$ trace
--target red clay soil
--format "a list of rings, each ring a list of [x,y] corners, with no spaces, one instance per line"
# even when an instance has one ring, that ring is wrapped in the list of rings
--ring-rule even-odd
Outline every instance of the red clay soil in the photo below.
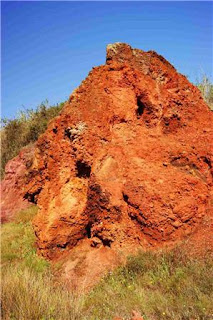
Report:
[[[192,235],[197,239],[203,236],[202,230],[203,220],[212,215],[212,151],[213,133],[212,129],[213,115],[201,96],[200,91],[188,81],[186,77],[178,73],[172,65],[161,56],[152,51],[145,52],[137,49],[132,49],[128,44],[117,43],[108,46],[106,64],[93,69],[79,87],[70,97],[59,116],[53,119],[45,132],[38,140],[33,164],[29,172],[25,196],[39,205],[39,211],[34,221],[38,251],[47,258],[57,260],[66,257],[65,270],[65,277],[75,282],[75,279],[85,287],[90,286],[107,271],[124,261],[126,255],[132,253],[140,248],[145,249],[170,246]]]
[[[25,176],[27,171],[32,164],[33,159],[34,155],[34,145],[22,149],[18,156],[9,161],[8,162],[5,168],[5,173],[4,180],[0,183],[1,195],[1,199],[0,203],[1,211],[1,222],[3,223],[11,220],[17,212],[30,206],[32,204],[28,200],[24,198],[25,192],[24,187],[25,189]]]
[[[132,317],[128,320],[144,320],[144,319],[141,315],[141,314],[136,311],[132,311]],[[112,320],[123,320],[123,319],[119,317],[116,317]]]

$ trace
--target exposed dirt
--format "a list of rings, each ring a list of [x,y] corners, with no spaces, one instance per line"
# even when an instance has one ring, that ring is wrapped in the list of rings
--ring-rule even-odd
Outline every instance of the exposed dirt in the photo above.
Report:
[[[106,64],[93,69],[77,90],[75,90],[59,116],[52,120],[47,130],[38,140],[33,164],[27,178],[26,198],[37,201],[39,212],[34,221],[38,251],[47,258],[57,261],[65,257],[65,277],[81,284],[88,277],[86,286],[91,286],[108,270],[121,263],[127,255],[140,248],[147,249],[172,245],[192,235],[199,246],[199,239],[206,236],[202,233],[203,220],[212,215],[212,167],[213,115],[202,98],[199,90],[194,86],[167,61],[155,52],[132,49],[129,45],[119,43],[108,46]]]
[[[22,149],[17,157],[14,158],[7,163],[5,170],[5,176],[3,182],[2,180],[0,185],[1,191],[1,201],[0,205],[1,209],[1,222],[3,223],[11,220],[17,212],[30,206],[31,204],[25,197],[25,176],[28,170],[32,164],[34,156],[34,145]]]
[[[144,319],[141,315],[141,314],[136,311],[132,311],[132,315],[131,319],[128,320],[144,320]],[[119,317],[116,317],[112,320],[123,320],[123,319]]]

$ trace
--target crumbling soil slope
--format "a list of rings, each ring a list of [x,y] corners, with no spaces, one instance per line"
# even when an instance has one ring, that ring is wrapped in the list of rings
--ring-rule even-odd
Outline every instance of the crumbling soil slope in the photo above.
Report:
[[[0,185],[1,191],[1,199],[0,203],[1,211],[1,222],[3,223],[11,220],[17,212],[30,206],[31,204],[25,197],[25,176],[29,168],[32,164],[34,156],[34,145],[26,147],[21,150],[18,156],[9,161],[8,162],[5,168],[5,176]]]
[[[34,221],[38,249],[41,254],[50,259],[57,259],[67,252],[76,252],[77,248],[85,248],[85,261],[90,261],[84,269],[89,265],[95,268],[100,252],[100,259],[109,254],[109,260],[123,249],[150,248],[172,244],[185,238],[197,230],[203,221],[203,217],[211,214],[212,166],[213,116],[197,88],[190,83],[185,76],[178,73],[173,66],[162,57],[153,51],[144,52],[122,43],[116,43],[107,47],[106,64],[93,69],[77,90],[75,90],[59,116],[52,120],[46,132],[38,139],[34,162],[28,177],[26,196],[34,202],[38,196],[39,212]],[[76,269],[80,261],[71,264],[70,270]]]

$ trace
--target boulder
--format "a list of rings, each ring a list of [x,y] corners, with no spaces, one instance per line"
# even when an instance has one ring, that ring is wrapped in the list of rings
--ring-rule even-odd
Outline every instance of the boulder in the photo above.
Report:
[[[147,249],[172,245],[186,238],[197,230],[206,216],[212,214],[212,149],[213,133],[212,129],[213,115],[209,108],[202,98],[199,90],[182,75],[164,58],[153,51],[145,51],[134,49],[122,42],[107,46],[106,64],[92,69],[88,76],[73,93],[64,107],[60,115],[52,120],[47,129],[37,142],[34,161],[31,167],[24,196],[32,200],[37,196],[39,211],[34,221],[38,252],[50,259],[58,259],[63,255],[74,250],[86,247],[87,256],[96,252],[111,252],[110,257],[124,251],[129,253],[139,248]],[[98,262],[90,259],[90,270]]]

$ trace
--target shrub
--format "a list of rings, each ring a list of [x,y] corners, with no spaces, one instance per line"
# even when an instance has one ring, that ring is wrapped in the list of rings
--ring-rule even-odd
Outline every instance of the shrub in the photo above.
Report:
[[[38,139],[39,135],[43,133],[46,129],[49,121],[53,118],[58,115],[62,108],[64,103],[59,104],[55,106],[48,107],[48,103],[47,101],[38,106],[36,110],[30,109],[25,110],[20,112],[19,116],[15,119],[11,120],[7,119],[2,119],[1,140],[1,176],[3,176],[6,163],[15,156],[19,153],[20,149],[29,144],[34,142]]]
[[[208,77],[204,74],[201,81],[197,81],[197,86],[200,90],[204,99],[209,106],[212,111],[213,109],[213,85],[210,81]]]

